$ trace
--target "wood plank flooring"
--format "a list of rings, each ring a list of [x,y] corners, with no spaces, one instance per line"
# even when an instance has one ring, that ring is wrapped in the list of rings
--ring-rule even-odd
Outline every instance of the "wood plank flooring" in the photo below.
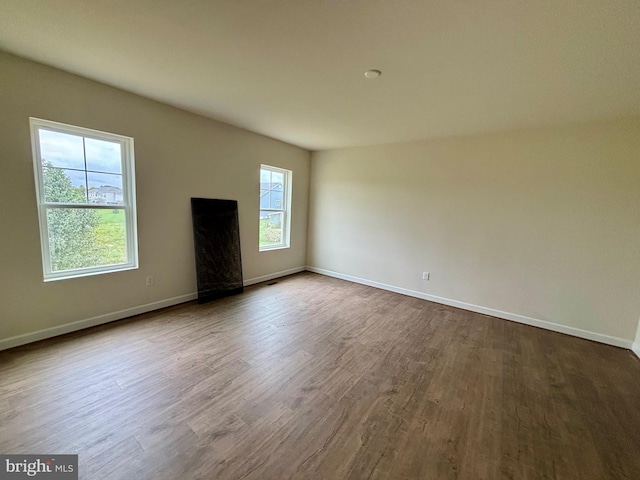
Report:
[[[203,305],[187,304],[0,353],[0,453],[79,453],[80,478],[93,479],[640,479],[640,363],[632,352],[310,273],[304,273],[248,288],[244,294]]]

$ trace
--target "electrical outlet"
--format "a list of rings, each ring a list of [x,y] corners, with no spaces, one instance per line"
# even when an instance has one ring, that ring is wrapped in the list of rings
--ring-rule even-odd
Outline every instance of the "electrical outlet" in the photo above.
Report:
[[[154,284],[154,277],[152,276],[146,276],[146,286],[153,286]]]
[[[423,272],[422,277],[423,280],[429,280],[430,276],[430,273],[428,272]]]

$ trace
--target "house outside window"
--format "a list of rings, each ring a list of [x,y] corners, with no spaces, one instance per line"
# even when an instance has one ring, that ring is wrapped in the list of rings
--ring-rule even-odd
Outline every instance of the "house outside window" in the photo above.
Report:
[[[259,250],[263,251],[290,247],[290,215],[292,172],[288,170],[261,164],[260,177],[260,192],[259,205],[260,209],[259,226]]]
[[[30,118],[36,190],[39,216],[44,280],[50,281],[138,268],[133,138],[39,119]]]

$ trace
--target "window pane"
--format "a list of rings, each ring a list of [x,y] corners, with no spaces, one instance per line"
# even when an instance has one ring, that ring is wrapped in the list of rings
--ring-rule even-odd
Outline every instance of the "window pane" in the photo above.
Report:
[[[121,147],[120,143],[87,138],[86,137],[85,142],[86,161],[87,163],[87,170],[102,172],[122,174]]]
[[[284,209],[284,174],[279,172],[275,172],[261,168],[260,191],[260,208],[280,209]]]
[[[126,263],[127,259],[126,250],[126,212],[122,209],[100,209],[95,211],[98,213],[99,222],[96,228],[96,248],[100,258],[100,265],[106,265]]]
[[[87,199],[86,195],[85,178],[85,171],[70,170],[51,167],[43,167],[44,201],[49,202],[78,203],[86,203]]]
[[[49,165],[62,168],[85,169],[83,140],[81,136],[74,135],[56,132],[40,128],[39,133],[41,160],[43,165]]]
[[[279,184],[279,185],[281,189],[284,183],[284,174],[280,172],[272,172],[271,181],[273,185]]]
[[[270,208],[270,193],[271,173],[269,170],[261,169],[260,176],[260,208]]]
[[[283,208],[283,185],[280,183],[272,184],[271,191],[269,197],[270,204],[268,208],[281,209]]]
[[[259,246],[269,246],[282,244],[283,239],[282,235],[283,219],[283,213],[281,212],[260,211],[260,227]]]
[[[47,221],[52,272],[58,271],[126,263],[126,252],[125,211],[120,209],[62,208],[47,208]]]
[[[123,205],[122,175],[118,175],[92,172],[87,172],[88,183],[89,187],[88,196],[90,203],[112,205]]]

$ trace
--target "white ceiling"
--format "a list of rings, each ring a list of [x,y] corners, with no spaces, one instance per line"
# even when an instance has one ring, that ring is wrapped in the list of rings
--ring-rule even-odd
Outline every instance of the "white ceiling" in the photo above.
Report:
[[[599,118],[640,114],[640,0],[251,0],[0,0],[0,49],[312,150],[413,140],[423,138],[593,120]],[[365,80],[364,71],[375,67],[384,73],[377,80]]]

